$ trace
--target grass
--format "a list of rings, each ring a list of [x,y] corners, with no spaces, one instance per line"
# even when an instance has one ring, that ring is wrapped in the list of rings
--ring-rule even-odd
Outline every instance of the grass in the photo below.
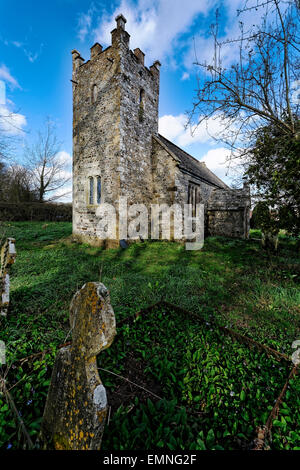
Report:
[[[8,317],[0,320],[0,339],[5,341],[7,346],[7,363],[11,365],[7,378],[10,386],[15,386],[11,391],[19,409],[26,410],[31,415],[25,420],[33,437],[37,435],[55,352],[58,345],[69,339],[68,307],[74,292],[88,281],[101,281],[109,288],[117,322],[138,310],[163,298],[202,316],[208,321],[213,319],[287,354],[291,354],[291,343],[300,337],[300,258],[296,248],[296,241],[281,234],[279,255],[269,255],[262,250],[258,241],[259,233],[253,233],[254,240],[235,240],[216,237],[207,239],[201,251],[185,251],[184,247],[171,242],[146,242],[133,245],[126,249],[104,250],[74,243],[71,237],[71,223],[14,222],[2,224],[2,235],[16,237],[17,260],[12,269],[11,284],[11,303]],[[5,447],[11,443],[16,446],[15,429],[9,410],[0,396],[0,408],[5,406],[0,421],[0,444]],[[49,348],[53,351],[40,360],[20,365],[17,361],[22,358]]]

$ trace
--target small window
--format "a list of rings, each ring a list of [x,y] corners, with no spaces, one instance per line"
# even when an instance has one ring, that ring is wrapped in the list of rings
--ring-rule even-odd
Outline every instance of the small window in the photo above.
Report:
[[[95,103],[97,99],[97,86],[95,83],[92,88],[91,99],[92,103]]]
[[[140,89],[139,102],[139,122],[142,122],[144,119],[144,97],[145,93],[143,89]]]
[[[193,217],[197,216],[196,215],[196,204],[199,203],[199,189],[197,185],[190,184],[188,187],[188,204],[191,204],[192,214]]]
[[[100,204],[101,202],[101,178],[99,175],[97,178],[97,204]]]
[[[91,176],[89,179],[89,204],[93,204],[94,202],[94,180]]]
[[[143,103],[144,99],[144,93],[145,93],[143,89],[140,90],[139,104]]]

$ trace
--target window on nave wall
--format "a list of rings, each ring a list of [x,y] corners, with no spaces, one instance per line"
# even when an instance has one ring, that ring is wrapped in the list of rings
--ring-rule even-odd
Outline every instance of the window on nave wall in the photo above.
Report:
[[[196,215],[196,204],[200,202],[200,188],[198,185],[191,183],[190,183],[188,187],[188,204],[191,204],[192,208],[192,216],[195,217]]]

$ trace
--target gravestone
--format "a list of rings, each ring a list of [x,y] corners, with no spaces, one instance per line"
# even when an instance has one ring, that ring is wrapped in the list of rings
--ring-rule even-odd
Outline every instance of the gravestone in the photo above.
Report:
[[[9,305],[9,299],[10,281],[9,270],[11,265],[15,262],[16,256],[15,239],[11,238],[8,238],[3,245],[1,249],[0,266],[0,316],[7,316],[7,313]]]
[[[60,349],[56,357],[41,427],[41,447],[45,449],[68,450],[99,450],[105,425],[107,406],[106,392],[98,373],[96,357],[100,352],[110,346],[116,333],[115,317],[110,302],[109,292],[102,283],[88,282],[73,297],[70,308],[70,322],[72,333],[72,345]]]
[[[121,239],[119,243],[121,248],[123,249],[127,249],[128,247],[128,245],[125,239]]]

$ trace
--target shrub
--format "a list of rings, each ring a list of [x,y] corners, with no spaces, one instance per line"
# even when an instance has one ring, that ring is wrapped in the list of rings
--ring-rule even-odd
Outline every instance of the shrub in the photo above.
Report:
[[[5,221],[59,221],[68,222],[72,221],[72,204],[38,203],[0,203],[0,220]]]

